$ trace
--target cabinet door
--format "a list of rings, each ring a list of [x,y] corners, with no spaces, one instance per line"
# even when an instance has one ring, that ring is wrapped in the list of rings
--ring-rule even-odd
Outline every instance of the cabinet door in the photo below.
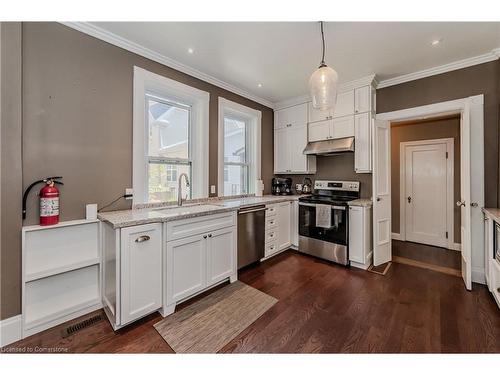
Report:
[[[278,204],[277,219],[277,229],[278,247],[278,251],[286,248],[291,245],[291,210],[292,202],[283,202]]]
[[[313,107],[312,102],[308,102],[308,123],[322,121],[330,119],[332,116],[332,112],[329,110],[323,110],[317,109]]]
[[[334,118],[331,124],[331,128],[330,133],[331,138],[337,138],[354,137],[354,116],[346,116],[339,118]]]
[[[341,117],[354,114],[354,89],[346,92],[340,93],[337,95],[337,99],[335,109],[333,115],[334,118]]]
[[[326,120],[328,121],[324,121],[312,123],[311,122],[308,126],[308,140],[311,142],[319,141],[329,139],[330,137],[330,129],[332,122],[331,120]]]
[[[193,236],[173,241],[167,242],[166,258],[167,272],[166,278],[167,298],[167,306],[199,291],[206,287],[206,258],[207,240],[200,235]]]
[[[227,228],[221,229],[208,234],[207,257],[207,286],[214,284],[236,273],[236,251],[237,247],[236,240],[236,229],[234,226]]]
[[[275,173],[286,173],[291,171],[290,158],[290,146],[288,140],[288,134],[289,128],[284,128],[280,129],[276,129],[274,132],[274,165]]]
[[[303,103],[298,105],[283,109],[275,111],[275,121],[274,128],[277,129],[286,127],[303,126],[307,124],[307,103]]]
[[[351,206],[349,208],[349,260],[354,262],[363,263],[365,262],[363,245],[364,241],[363,220],[363,207]]]
[[[294,201],[292,204],[291,217],[291,244],[298,247],[298,243],[299,229],[298,227],[299,223],[298,224],[299,219],[298,214],[299,216],[298,209],[298,201]]]
[[[355,113],[360,113],[369,112],[370,110],[370,105],[371,93],[370,86],[366,86],[359,88],[355,89]]]
[[[302,172],[306,173],[308,171],[308,167],[307,156],[302,153],[307,144],[307,126],[303,126],[301,127],[293,127],[288,130],[288,134],[290,153],[290,169],[294,172]]]
[[[485,264],[484,262],[485,268],[485,279],[489,290],[491,291],[490,272],[490,259],[492,259],[493,253],[493,238],[494,228],[492,220],[490,218],[485,216],[484,221],[484,254]]]
[[[161,224],[154,223],[121,229],[121,324],[125,324],[159,309],[162,305],[162,255]]]
[[[371,137],[371,114],[368,112],[355,116],[355,171],[358,173],[370,173],[372,168],[371,163],[372,156],[371,155],[371,146],[372,142]]]

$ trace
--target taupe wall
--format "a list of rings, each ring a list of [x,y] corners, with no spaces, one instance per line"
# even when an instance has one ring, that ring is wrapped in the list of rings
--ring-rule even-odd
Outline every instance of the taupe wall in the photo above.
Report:
[[[385,88],[377,90],[377,113],[381,113],[467,97],[475,95],[484,94],[484,143],[485,191],[485,205],[491,207],[497,207],[499,203],[498,197],[499,179],[499,154],[498,150],[499,136],[500,76],[500,61],[495,61],[474,66]]]
[[[1,226],[0,277],[0,320],[20,313],[21,308],[21,294],[20,281],[21,259],[20,245],[21,211],[21,194],[22,179],[21,160],[21,24],[1,22],[1,29],[1,134],[1,214]]]
[[[2,201],[8,200],[14,202],[1,214],[7,213],[14,218],[8,229],[9,237],[2,235],[2,288],[9,291],[2,295],[1,320],[20,313],[20,211],[19,204],[23,188],[37,179],[52,175],[63,175],[65,184],[61,189],[61,221],[85,217],[85,203],[105,204],[124,193],[124,189],[132,186],[132,82],[134,65],[200,89],[210,93],[209,142],[209,184],[217,185],[218,96],[224,97],[262,112],[262,177],[268,194],[273,173],[273,111],[267,107],[112,45],[56,23],[22,23],[22,56],[23,108],[22,112],[23,148],[22,185],[20,177],[21,122],[12,122],[5,132],[2,123],[2,145],[9,144],[4,153],[10,158],[7,184],[2,168]],[[33,192],[28,202],[28,217],[24,224],[37,223],[38,201]],[[21,53],[20,31],[16,39],[8,38],[9,42],[18,45],[13,50],[19,68]],[[20,69],[8,71],[14,87],[20,84]],[[128,208],[131,203],[122,202],[112,207],[118,209]],[[2,164],[4,150],[2,146]]]
[[[452,117],[416,122],[393,124],[391,128],[391,186],[392,196],[391,200],[392,216],[392,233],[400,233],[400,143],[403,142],[435,139],[450,138],[454,138],[454,202],[460,200],[460,116]],[[460,208],[453,204],[454,210],[454,243],[460,243]]]
[[[346,153],[333,156],[317,156],[317,173],[314,175],[297,175],[281,176],[284,177],[291,177],[294,185],[297,183],[302,183],[304,177],[310,177],[313,181],[317,179],[342,180],[349,181],[360,181],[361,197],[366,198],[370,198],[372,194],[372,174],[358,174],[354,172],[354,153]]]

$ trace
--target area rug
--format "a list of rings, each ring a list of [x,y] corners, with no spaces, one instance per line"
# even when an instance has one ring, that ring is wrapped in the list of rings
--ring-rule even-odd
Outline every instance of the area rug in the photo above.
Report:
[[[165,318],[154,325],[156,329],[171,348],[177,353],[216,353],[275,304],[278,300],[264,293],[241,282],[237,281],[216,291],[187,307]]]

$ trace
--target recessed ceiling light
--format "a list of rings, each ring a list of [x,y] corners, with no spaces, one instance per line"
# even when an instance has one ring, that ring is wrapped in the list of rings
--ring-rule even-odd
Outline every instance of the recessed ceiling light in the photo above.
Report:
[[[432,46],[436,46],[440,44],[441,43],[443,39],[441,38],[437,39],[434,39],[431,43]]]
[[[189,54],[193,54],[194,53],[194,49],[192,48],[188,48],[188,50],[187,50]]]
[[[259,84],[257,85],[259,88],[263,86],[261,83],[257,83]]]

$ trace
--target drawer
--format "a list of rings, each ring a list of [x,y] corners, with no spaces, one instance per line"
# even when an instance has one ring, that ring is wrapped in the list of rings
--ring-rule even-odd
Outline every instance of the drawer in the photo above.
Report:
[[[277,230],[275,229],[265,230],[265,241],[266,243],[272,241],[276,241],[277,239]]]
[[[166,242],[179,239],[220,229],[236,225],[236,212],[230,212],[228,213],[214,214],[191,218],[172,221],[166,223]]]
[[[265,257],[266,257],[270,256],[278,251],[278,242],[276,241],[272,241],[265,244]]]
[[[272,204],[274,205],[266,205],[266,218],[272,216],[276,215],[277,209],[277,204]]]
[[[265,230],[267,230],[272,229],[277,227],[277,219],[276,215],[274,215],[272,216],[266,217],[265,222]]]

